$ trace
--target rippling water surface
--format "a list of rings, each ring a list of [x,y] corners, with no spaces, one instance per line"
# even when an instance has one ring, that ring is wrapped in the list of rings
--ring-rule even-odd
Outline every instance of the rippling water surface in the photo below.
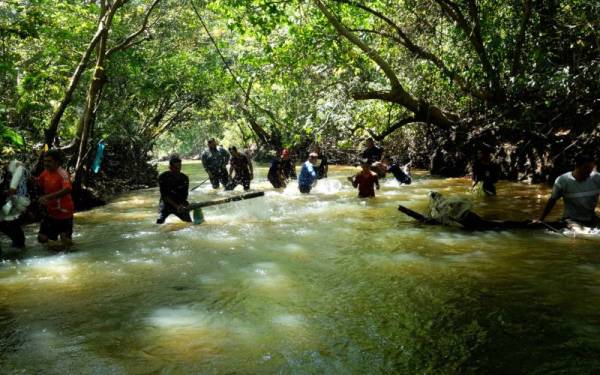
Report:
[[[466,232],[451,228],[418,225],[396,210],[399,203],[420,211],[426,209],[428,190],[473,198],[477,212],[489,218],[523,219],[537,216],[548,193],[547,188],[500,182],[498,198],[477,198],[467,193],[468,179],[435,179],[418,173],[412,186],[400,186],[388,178],[374,200],[360,200],[345,178],[356,169],[332,166],[329,180],[322,180],[311,195],[300,195],[294,185],[282,192],[273,190],[265,179],[266,168],[259,168],[253,189],[266,191],[265,197],[203,209],[206,222],[197,226],[181,223],[173,216],[162,226],[155,225],[158,190],[154,189],[125,194],[102,208],[76,215],[75,238],[77,251],[65,254],[49,253],[34,242],[36,226],[27,227],[29,249],[23,255],[6,258],[0,264],[0,373],[221,373],[520,373],[592,373],[600,367],[600,241],[593,238],[569,238],[545,231]],[[205,185],[190,195],[193,202],[241,193],[215,192]],[[193,186],[205,179],[199,164],[188,163],[184,166]]]

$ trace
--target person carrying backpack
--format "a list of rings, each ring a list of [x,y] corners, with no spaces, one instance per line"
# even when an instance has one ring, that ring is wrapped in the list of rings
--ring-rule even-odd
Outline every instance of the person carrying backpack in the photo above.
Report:
[[[29,177],[29,173],[22,163],[17,160],[11,160],[0,179],[0,231],[10,238],[14,248],[22,249],[25,245],[25,238],[23,230],[21,226],[21,216],[26,210],[30,203],[27,186],[27,182]]]

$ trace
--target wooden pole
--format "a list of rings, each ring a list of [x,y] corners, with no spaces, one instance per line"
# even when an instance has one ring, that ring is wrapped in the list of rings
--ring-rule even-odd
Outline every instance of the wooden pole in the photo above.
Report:
[[[251,193],[247,193],[236,196],[226,198],[217,200],[203,202],[193,203],[187,206],[186,209],[189,211],[199,208],[216,205],[237,201],[238,201],[264,196],[264,192],[253,192]]]

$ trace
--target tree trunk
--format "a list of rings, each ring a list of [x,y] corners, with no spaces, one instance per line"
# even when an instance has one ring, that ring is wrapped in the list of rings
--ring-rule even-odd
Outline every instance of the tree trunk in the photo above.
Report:
[[[61,118],[72,99],[73,95],[87,64],[90,56],[92,52],[97,45],[102,35],[105,31],[105,24],[101,18],[96,32],[87,47],[80,61],[71,77],[66,91],[61,101],[54,111],[48,127],[45,132],[45,143],[50,148],[52,148],[58,129]]]

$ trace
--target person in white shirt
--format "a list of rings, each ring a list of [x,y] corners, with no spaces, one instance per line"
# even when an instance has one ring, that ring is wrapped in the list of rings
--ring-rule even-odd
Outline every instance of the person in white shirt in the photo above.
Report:
[[[30,203],[27,188],[27,181],[29,177],[28,171],[20,161],[12,160],[6,168],[3,176],[0,176],[0,231],[8,236],[12,241],[12,246],[16,248],[23,248],[25,245],[25,239],[21,224],[20,217],[26,210]]]
[[[599,225],[600,221],[595,212],[596,207],[600,193],[600,173],[595,171],[596,164],[594,158],[588,155],[580,154],[575,159],[575,166],[573,171],[565,173],[557,178],[554,184],[551,196],[548,201],[539,219],[540,223],[544,221],[546,217],[552,210],[558,199],[563,198],[564,206],[563,219],[581,225],[588,227],[594,227]]]

